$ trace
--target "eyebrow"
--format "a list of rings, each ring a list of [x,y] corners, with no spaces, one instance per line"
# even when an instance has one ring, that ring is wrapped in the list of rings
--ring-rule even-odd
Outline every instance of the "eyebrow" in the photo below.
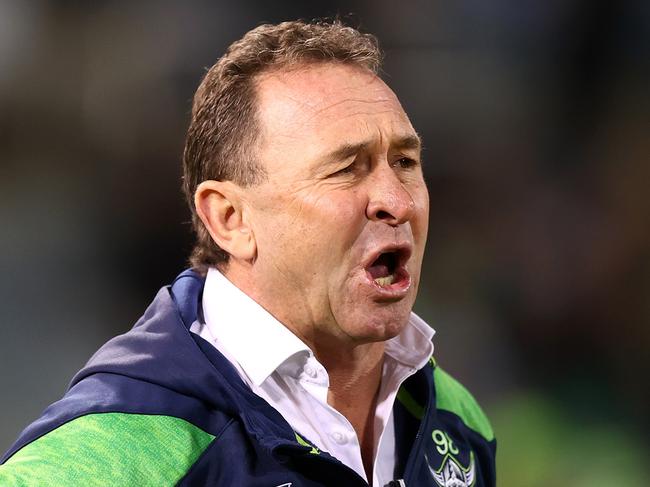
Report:
[[[422,147],[422,142],[420,137],[416,134],[412,135],[407,135],[403,137],[397,138],[391,145],[396,148],[399,149],[420,150]]]
[[[326,155],[323,160],[330,162],[337,162],[348,158],[358,153],[367,147],[371,145],[372,141],[368,140],[352,144],[346,142]],[[414,134],[407,135],[395,138],[391,142],[391,148],[411,150],[420,150],[422,145],[420,137]]]

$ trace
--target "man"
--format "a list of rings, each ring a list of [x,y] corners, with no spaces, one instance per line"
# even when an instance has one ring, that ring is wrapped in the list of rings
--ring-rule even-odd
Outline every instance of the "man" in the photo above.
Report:
[[[493,486],[495,441],[489,423],[469,393],[433,362],[432,330],[411,312],[417,291],[428,223],[428,196],[422,173],[419,138],[393,92],[377,76],[380,55],[374,38],[339,24],[288,22],[277,25],[264,25],[246,34],[208,71],[195,96],[184,157],[184,187],[193,213],[197,242],[192,257],[193,270],[182,273],[171,287],[163,288],[133,330],[108,342],[75,377],[67,394],[28,428],[4,457],[0,473],[1,485],[166,485],[307,486],[326,485]]]

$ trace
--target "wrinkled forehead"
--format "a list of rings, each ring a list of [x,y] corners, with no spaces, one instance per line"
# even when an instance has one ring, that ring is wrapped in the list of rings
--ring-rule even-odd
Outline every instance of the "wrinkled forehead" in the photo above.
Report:
[[[375,125],[385,131],[413,131],[408,118],[392,90],[378,76],[366,69],[345,64],[322,63],[272,71],[261,75],[257,81],[258,114],[264,133],[267,137],[318,138],[326,133],[337,132],[352,135],[355,130],[362,131]]]

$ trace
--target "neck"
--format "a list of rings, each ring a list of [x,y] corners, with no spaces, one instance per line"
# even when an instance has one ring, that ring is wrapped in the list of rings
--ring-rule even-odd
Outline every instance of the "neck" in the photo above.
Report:
[[[358,345],[353,351],[345,350],[344,353],[330,354],[316,353],[317,358],[324,366],[328,372],[330,383],[328,394],[328,403],[347,418],[355,430],[361,447],[362,458],[367,477],[372,484],[375,444],[375,418],[376,402],[381,382],[384,348],[383,342]]]
[[[343,334],[330,327],[311,326],[307,328],[291,326],[295,321],[285,314],[290,310],[293,315],[302,308],[299,303],[292,307],[285,306],[276,310],[272,305],[274,299],[261,299],[269,294],[258,287],[260,280],[254,279],[251,271],[236,261],[228,264],[225,274],[229,280],[264,307],[311,348],[319,362],[324,366],[328,373],[330,384],[328,392],[328,404],[344,415],[355,429],[361,448],[362,458],[368,479],[372,483],[372,477],[375,443],[375,430],[374,426],[376,402],[381,382],[385,342],[358,343],[351,340]]]

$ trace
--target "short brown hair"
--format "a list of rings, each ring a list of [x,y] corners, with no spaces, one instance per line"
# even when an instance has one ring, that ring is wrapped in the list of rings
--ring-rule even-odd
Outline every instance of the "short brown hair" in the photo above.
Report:
[[[276,25],[264,24],[246,33],[243,38],[233,43],[222,57],[208,70],[194,96],[190,125],[187,134],[183,159],[183,190],[191,210],[193,227],[196,234],[196,242],[190,258],[191,265],[200,270],[228,261],[229,255],[215,244],[196,212],[194,194],[198,185],[205,180],[230,180],[242,186],[250,186],[265,180],[265,171],[256,160],[255,153],[259,136],[255,86],[255,78],[268,69],[294,66],[304,63],[327,62],[341,62],[360,66],[377,74],[381,61],[381,55],[376,38],[369,34],[365,34],[336,20],[331,22],[319,21],[308,23],[301,21],[284,22]]]

